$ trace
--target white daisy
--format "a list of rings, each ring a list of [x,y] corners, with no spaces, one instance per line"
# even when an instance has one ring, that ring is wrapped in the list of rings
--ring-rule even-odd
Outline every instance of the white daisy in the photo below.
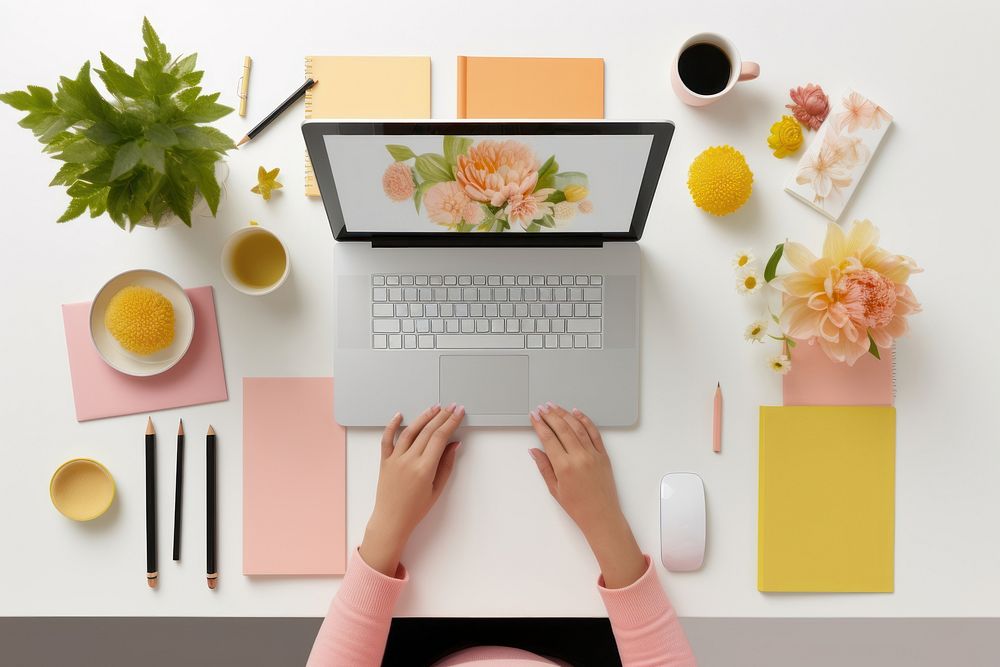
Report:
[[[785,353],[777,356],[773,357],[768,360],[768,365],[770,369],[776,373],[783,375],[787,374],[791,369],[791,360]]]
[[[760,320],[752,323],[747,327],[744,335],[747,342],[762,342],[767,334],[768,324],[766,321]]]
[[[734,269],[741,270],[748,267],[754,262],[755,258],[751,249],[747,248],[738,252],[733,256],[732,263]]]
[[[738,273],[737,284],[736,283],[737,290],[740,294],[747,295],[753,294],[757,292],[762,288],[763,282],[756,270],[753,268],[745,268]]]

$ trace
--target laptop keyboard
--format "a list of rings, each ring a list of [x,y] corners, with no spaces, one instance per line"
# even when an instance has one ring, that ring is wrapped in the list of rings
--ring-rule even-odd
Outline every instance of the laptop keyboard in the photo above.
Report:
[[[484,349],[601,349],[603,344],[603,275],[436,275],[376,274],[372,276],[371,339],[373,349],[438,349],[461,350]]]

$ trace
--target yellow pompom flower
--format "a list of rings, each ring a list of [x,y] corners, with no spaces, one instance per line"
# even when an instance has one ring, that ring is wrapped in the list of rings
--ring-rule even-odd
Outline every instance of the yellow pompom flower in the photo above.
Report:
[[[133,353],[145,356],[166,348],[173,342],[175,330],[174,311],[172,304],[163,294],[151,288],[133,285],[124,288],[116,293],[110,301],[105,314],[105,327],[123,348]]]
[[[803,138],[800,124],[792,116],[784,115],[780,121],[771,126],[770,134],[767,140],[769,146],[773,151],[774,157],[783,158],[794,153],[802,146]]]
[[[713,215],[722,216],[732,213],[742,206],[750,197],[752,190],[753,175],[743,155],[731,146],[726,145],[708,148],[695,158],[689,169],[688,187],[695,205]]]
[[[580,185],[570,185],[564,188],[563,193],[567,201],[572,202],[580,201],[586,198],[589,192],[587,187]]]

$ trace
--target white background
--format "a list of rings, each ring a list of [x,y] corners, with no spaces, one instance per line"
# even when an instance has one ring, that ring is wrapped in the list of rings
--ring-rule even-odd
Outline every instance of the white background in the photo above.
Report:
[[[433,57],[433,115],[447,118],[455,112],[455,55],[508,54],[605,57],[607,118],[671,118],[678,126],[643,242],[641,421],[637,428],[607,433],[624,507],[645,550],[658,550],[657,482],[668,470],[697,470],[708,488],[709,550],[702,572],[661,576],[680,613],[687,616],[977,616],[1000,612],[999,444],[995,426],[1000,345],[996,282],[1000,240],[996,213],[997,5],[985,2],[845,2],[819,5],[797,2],[385,3],[281,3],[259,13],[249,4],[177,1],[150,9],[156,27],[174,54],[199,50],[207,87],[233,103],[243,55],[254,56],[249,118],[227,117],[219,126],[238,137],[301,81],[304,54],[427,54]],[[302,196],[301,106],[231,158],[229,193],[219,219],[184,228],[124,234],[106,220],[53,224],[66,205],[62,192],[45,187],[56,169],[8,107],[0,110],[3,239],[0,243],[0,281],[3,291],[0,498],[0,615],[320,615],[340,579],[249,579],[241,576],[241,377],[332,374],[332,242],[321,204]],[[733,251],[749,244],[761,254],[787,236],[818,247],[824,234],[824,219],[781,190],[795,160],[772,158],[764,140],[786,104],[788,87],[819,81],[832,95],[852,85],[894,114],[895,122],[844,217],[874,219],[889,249],[916,257],[928,269],[911,282],[925,309],[899,346],[895,594],[870,595],[763,595],[756,590],[757,407],[781,402],[780,381],[761,365],[770,349],[747,347],[741,331],[759,312],[735,293],[729,262]],[[451,487],[414,537],[405,555],[413,579],[397,610],[404,615],[602,615],[594,584],[597,570],[580,535],[548,496],[527,453],[533,438],[518,429],[468,432]],[[154,415],[160,431],[160,591],[144,585],[142,416],[75,423],[59,304],[90,299],[107,277],[136,266],[164,271],[188,286],[215,284],[231,401]],[[6,8],[0,42],[0,89],[53,83],[102,49],[126,64],[139,52],[140,9],[133,2],[17,3]],[[708,109],[686,109],[669,90],[668,69],[675,47],[704,28],[723,32],[762,67],[762,76]],[[174,429],[180,415],[193,435],[212,423],[220,433],[221,584],[214,594],[204,584],[201,438],[189,438],[183,562],[169,561]],[[269,298],[238,295],[223,282],[218,259],[224,238],[252,218],[279,232],[291,249],[290,282]],[[693,208],[684,187],[688,163],[705,147],[727,142],[744,151],[755,174],[753,197],[740,212],[722,221]],[[48,477],[63,460],[82,454],[105,462],[117,479],[119,496],[109,515],[91,524],[73,524],[50,507]],[[377,431],[353,429],[348,438],[348,542],[359,541],[372,503],[377,469]],[[283,191],[268,204],[248,193],[259,165],[282,168]],[[717,380],[726,393],[724,452],[710,452],[711,398]]]
[[[651,143],[651,135],[532,136],[496,137],[481,135],[467,135],[476,145],[485,140],[501,141],[510,138],[528,145],[533,151],[539,167],[553,154],[561,172],[582,172],[587,175],[594,212],[574,215],[559,231],[582,232],[604,231],[625,232],[629,230]],[[423,204],[418,215],[411,199],[397,203],[386,196],[382,187],[382,173],[394,161],[384,146],[391,144],[408,146],[415,154],[433,153],[443,155],[442,136],[415,136],[327,135],[325,139],[348,232],[443,232],[443,228],[430,220]],[[516,233],[523,228],[515,222],[510,231]],[[411,159],[405,163],[411,168],[415,162]]]

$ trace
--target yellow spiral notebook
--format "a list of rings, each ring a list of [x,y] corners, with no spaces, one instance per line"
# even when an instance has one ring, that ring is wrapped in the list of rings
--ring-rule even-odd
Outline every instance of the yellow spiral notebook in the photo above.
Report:
[[[306,92],[306,119],[374,119],[395,118],[406,119],[431,118],[431,62],[429,57],[365,56],[308,56],[305,60],[306,77],[317,80],[317,84]],[[306,154],[305,167],[305,192],[307,196],[320,196],[309,158]]]
[[[889,407],[811,407],[760,407],[758,542],[758,589],[763,592],[893,592],[894,581],[895,408]]]

